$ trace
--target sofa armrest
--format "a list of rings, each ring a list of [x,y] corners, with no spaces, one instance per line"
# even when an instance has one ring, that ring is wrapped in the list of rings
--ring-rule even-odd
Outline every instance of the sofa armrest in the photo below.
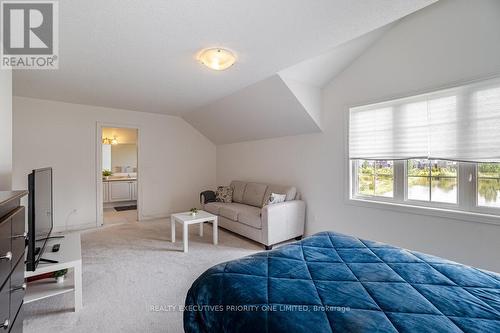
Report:
[[[200,193],[200,203],[203,205],[210,202],[215,202],[216,200],[216,195],[214,191],[208,190]]]
[[[305,213],[306,203],[301,200],[293,200],[265,206],[262,209],[262,220],[263,240],[266,245],[271,245],[300,236],[304,235]]]

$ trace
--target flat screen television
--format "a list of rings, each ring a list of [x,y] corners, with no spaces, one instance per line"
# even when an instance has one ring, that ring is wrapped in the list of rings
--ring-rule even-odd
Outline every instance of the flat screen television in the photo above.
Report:
[[[28,248],[26,264],[26,269],[34,272],[45,249],[46,243],[50,236],[53,226],[53,197],[52,168],[35,169],[28,176],[28,188],[29,192],[28,197]]]

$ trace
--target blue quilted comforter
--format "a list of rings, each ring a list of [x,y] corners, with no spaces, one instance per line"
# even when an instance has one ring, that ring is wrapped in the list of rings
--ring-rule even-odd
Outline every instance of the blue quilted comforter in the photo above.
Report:
[[[388,245],[331,232],[323,232],[291,244],[212,267],[199,277],[193,284],[187,295],[184,316],[184,327],[187,332],[347,332],[500,332],[500,275],[466,266],[436,257]]]

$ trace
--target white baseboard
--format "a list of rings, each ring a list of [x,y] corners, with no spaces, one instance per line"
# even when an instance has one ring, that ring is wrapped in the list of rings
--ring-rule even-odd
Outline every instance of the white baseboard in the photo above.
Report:
[[[164,215],[166,214],[159,214],[157,215],[145,215],[139,216],[139,221],[149,221],[159,219],[165,219],[170,218],[170,214]]]
[[[97,228],[101,226],[97,226],[96,221],[91,221],[93,222],[89,222],[77,224],[73,224],[65,226],[54,226],[52,233],[61,233],[73,231],[80,231]],[[146,222],[155,220],[160,219],[169,219],[171,214],[159,214],[157,215],[153,215],[139,216],[138,219],[139,222]]]

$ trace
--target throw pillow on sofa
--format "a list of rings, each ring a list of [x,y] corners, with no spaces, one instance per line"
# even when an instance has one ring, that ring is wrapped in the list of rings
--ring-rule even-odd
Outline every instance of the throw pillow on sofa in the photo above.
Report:
[[[274,204],[284,202],[286,198],[286,194],[281,194],[271,193],[270,197],[269,198],[268,204]]]
[[[230,203],[232,202],[233,190],[231,187],[227,186],[219,186],[217,187],[216,196],[216,201],[226,203]]]

